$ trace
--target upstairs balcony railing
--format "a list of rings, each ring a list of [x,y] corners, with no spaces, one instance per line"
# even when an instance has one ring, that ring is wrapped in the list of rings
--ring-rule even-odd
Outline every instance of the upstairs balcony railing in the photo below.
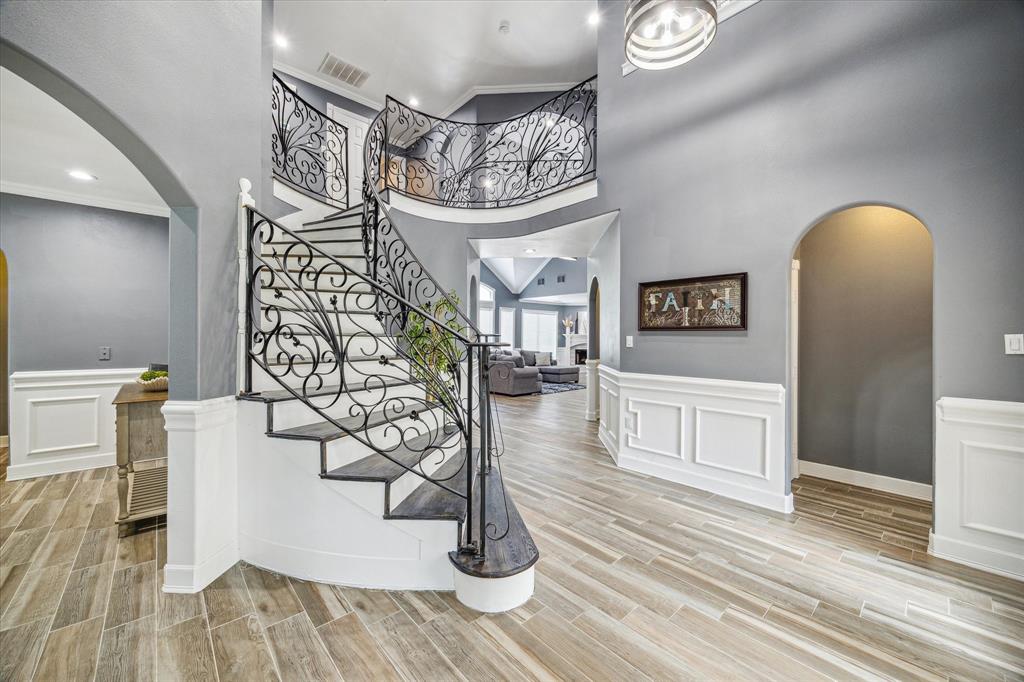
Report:
[[[597,97],[596,75],[518,117],[494,123],[467,123],[430,116],[389,97],[384,112],[385,140],[382,181],[384,189],[437,205],[460,208],[495,208],[521,205],[591,180],[597,175],[596,132]]]
[[[272,86],[272,113],[273,117],[272,156],[275,176],[295,189],[341,208],[348,208],[348,131],[345,126],[331,119],[304,100],[275,74]]]

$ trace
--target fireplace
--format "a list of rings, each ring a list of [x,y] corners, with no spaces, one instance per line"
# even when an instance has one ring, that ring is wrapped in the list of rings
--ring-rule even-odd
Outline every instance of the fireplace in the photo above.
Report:
[[[587,359],[587,348],[575,348],[574,351],[574,364],[579,365],[584,365]]]

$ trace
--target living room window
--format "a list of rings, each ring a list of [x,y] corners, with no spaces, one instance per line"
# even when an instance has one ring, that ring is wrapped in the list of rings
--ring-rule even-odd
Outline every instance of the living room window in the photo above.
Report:
[[[479,285],[478,326],[482,334],[491,334],[495,333],[495,289],[481,282]]]
[[[513,347],[515,346],[515,308],[500,307],[499,312],[499,325],[500,341],[508,344]]]
[[[523,309],[522,314],[522,348],[529,350],[547,351],[554,355],[557,349],[558,315],[556,311],[530,310]]]

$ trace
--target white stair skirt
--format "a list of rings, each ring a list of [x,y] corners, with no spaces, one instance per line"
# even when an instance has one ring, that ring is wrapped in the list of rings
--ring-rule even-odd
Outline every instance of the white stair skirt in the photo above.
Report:
[[[1024,426],[1024,403],[944,397],[937,401],[933,531],[930,538],[929,553],[939,557],[1024,580]]]
[[[785,421],[785,388],[777,384],[628,373],[600,365],[599,437],[619,467],[655,476],[784,513],[792,513],[793,503],[786,474]]]
[[[449,520],[384,520],[384,483],[328,480],[319,478],[319,446],[317,442],[269,438],[266,434],[266,405],[257,402],[239,401],[238,444],[245,456],[238,466],[240,559],[269,570],[307,580],[365,588],[407,590],[453,590],[453,569],[447,553],[456,549],[458,524]],[[359,445],[340,439],[331,443],[332,459],[346,449],[355,449]]]
[[[534,589],[534,575],[535,568],[532,566],[525,571],[503,578],[481,578],[468,575],[454,568],[455,595],[461,603],[475,610],[486,613],[497,613],[512,610],[525,603],[532,597]]]

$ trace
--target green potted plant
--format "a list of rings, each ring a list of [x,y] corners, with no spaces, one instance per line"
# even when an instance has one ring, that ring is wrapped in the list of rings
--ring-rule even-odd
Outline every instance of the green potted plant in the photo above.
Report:
[[[136,381],[144,391],[167,391],[169,383],[168,372],[161,370],[149,370],[142,373]]]
[[[405,333],[412,374],[424,383],[428,400],[445,404],[453,398],[458,399],[451,394],[455,389],[455,373],[458,368],[453,365],[459,357],[457,334],[463,334],[465,327],[455,321],[459,299],[453,290],[448,297],[424,304],[423,309],[436,319],[447,323],[447,327],[441,326],[414,310],[409,312]],[[455,405],[447,405],[454,410]]]

